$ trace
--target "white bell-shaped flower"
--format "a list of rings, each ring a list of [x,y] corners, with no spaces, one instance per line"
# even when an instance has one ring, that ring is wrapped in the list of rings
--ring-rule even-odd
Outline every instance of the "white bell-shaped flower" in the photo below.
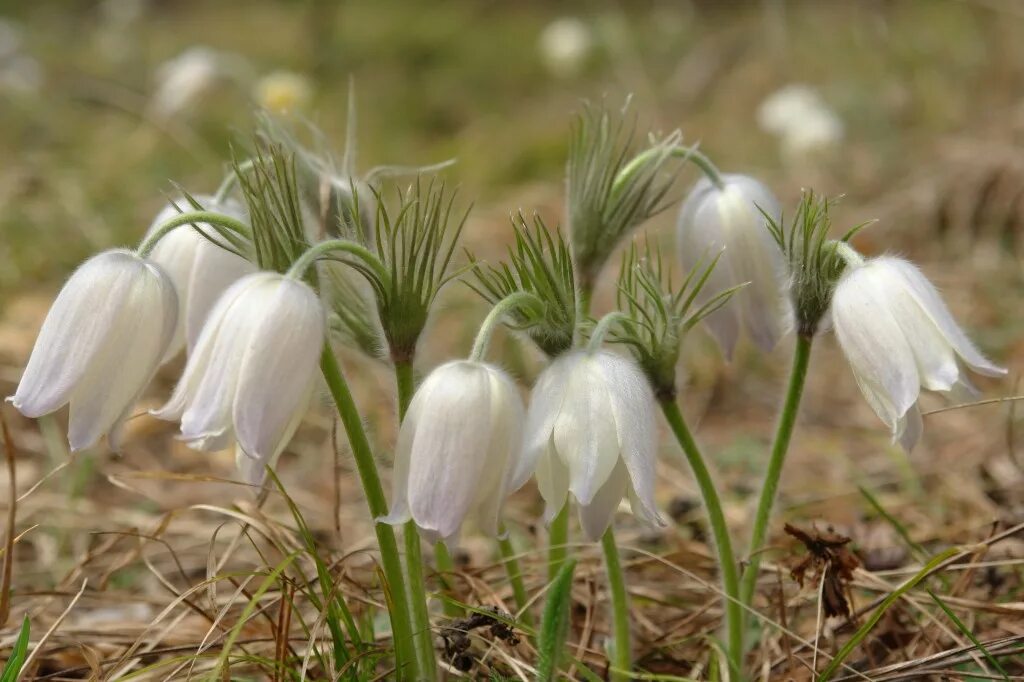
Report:
[[[90,258],[75,271],[56,298],[43,324],[27,366],[14,396],[9,399],[21,413],[29,417],[41,417],[70,403],[68,440],[73,452],[91,447],[106,433],[112,450],[119,449],[121,428],[141,393],[150,381],[173,338],[178,310],[177,298],[170,278],[158,267],[128,250],[110,250]]]
[[[167,272],[174,284],[179,298],[179,310],[177,330],[166,359],[173,357],[187,344],[188,353],[193,351],[204,323],[215,303],[229,286],[242,277],[257,270],[256,265],[211,241],[216,240],[220,243],[222,238],[214,228],[204,223],[198,223],[197,227],[203,230],[203,235],[191,226],[181,226],[164,235],[150,253],[150,258]],[[248,221],[247,210],[235,200],[214,201],[211,197],[200,196],[195,199],[208,210],[220,213],[244,222]],[[180,214],[174,205],[168,204],[158,215],[149,229],[147,236],[168,220]],[[178,206],[185,206],[184,202],[178,202]]]
[[[505,372],[488,364],[466,360],[449,362],[432,371],[414,395],[400,430],[396,449],[391,513],[382,521],[397,525],[412,519],[428,539],[450,542],[456,539],[463,521],[472,515],[485,533],[494,536],[499,532],[501,510],[506,498],[525,483],[532,472],[520,459],[525,409],[515,385]]]
[[[976,372],[988,376],[1002,376],[1007,371],[995,365],[983,356],[957,324],[935,288],[913,264],[893,256],[881,256],[861,264],[851,263],[834,289],[831,310],[835,332],[865,399],[908,452],[915,445],[922,431],[922,420],[917,404],[921,388],[936,391],[949,391],[959,387],[971,388],[961,368],[961,362]]]
[[[154,413],[158,418],[181,421],[181,437],[197,450],[216,451],[237,443],[239,468],[247,481],[258,484],[263,478],[263,467],[281,452],[299,424],[313,392],[319,360],[324,341],[325,314],[317,295],[306,283],[269,271],[246,276],[227,289],[212,311],[169,403]]]
[[[536,464],[536,476],[540,492],[546,503],[545,519],[550,522],[563,507],[570,491],[578,502],[581,524],[588,539],[597,540],[605,533],[623,497],[628,494],[633,512],[652,524],[663,525],[654,501],[656,450],[655,400],[645,376],[632,360],[610,352],[577,350],[560,356],[542,373],[533,389],[527,417],[524,465]]]
[[[770,190],[758,181],[743,175],[727,174],[722,176],[724,187],[718,188],[705,177],[697,183],[682,205],[677,227],[677,243],[683,266],[689,271],[714,257],[724,248],[724,252],[702,290],[704,299],[720,291],[746,283],[746,287],[736,293],[732,301],[705,318],[710,330],[727,358],[731,358],[742,325],[758,347],[765,351],[772,350],[789,324],[788,305],[785,295],[782,255],[767,226],[762,210],[778,222],[781,213],[778,203]]]

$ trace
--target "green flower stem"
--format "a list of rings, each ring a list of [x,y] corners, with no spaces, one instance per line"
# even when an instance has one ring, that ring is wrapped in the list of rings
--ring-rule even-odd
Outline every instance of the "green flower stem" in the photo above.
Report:
[[[724,596],[724,607],[729,659],[734,675],[739,675],[742,669],[742,655],[743,612],[739,598],[740,593],[738,567],[732,547],[731,538],[717,489],[698,446],[688,428],[677,403],[673,400],[662,400],[659,404],[685,456],[700,489],[717,551]]]
[[[509,295],[495,304],[480,326],[468,359],[474,362],[482,362],[488,349],[493,332],[503,317],[517,307],[534,306],[539,306],[543,305],[538,297],[531,293],[523,291],[519,291]]]
[[[614,311],[607,314],[599,320],[592,333],[587,346],[587,352],[591,354],[596,352],[600,349],[604,339],[614,324],[630,320],[627,315],[619,311]]]
[[[498,542],[499,549],[513,592],[513,597],[517,606],[518,620],[529,628],[533,628],[533,620],[528,608],[528,595],[518,559],[516,553],[506,529],[502,525]]]
[[[148,257],[159,241],[170,232],[182,226],[198,223],[204,223],[218,226],[248,238],[251,234],[250,228],[244,223],[234,218],[212,211],[188,211],[173,217],[163,223],[139,245],[137,252],[140,257],[144,258]]]
[[[606,574],[610,593],[612,613],[613,647],[611,658],[612,670],[610,678],[613,682],[627,682],[632,679],[631,671],[632,667],[629,607],[624,575],[612,527],[610,526],[602,538],[601,544],[606,566]]]
[[[340,367],[329,345],[325,343],[321,360],[322,372],[336,406],[349,440],[371,515],[375,522],[375,530],[381,555],[384,576],[387,583],[385,591],[391,622],[399,679],[416,681],[420,679],[414,648],[406,588],[394,530],[390,525],[376,522],[388,512],[387,503],[367,436],[363,427],[362,420]]]
[[[785,399],[779,420],[757,509],[750,543],[748,549],[748,563],[743,576],[741,597],[744,604],[750,605],[755,589],[761,556],[785,458],[791,438],[806,378],[812,346],[813,336],[801,334],[796,337],[793,363]]]
[[[701,171],[717,189],[722,189],[726,186],[720,172],[707,156],[702,153],[695,147],[689,147],[681,145],[676,145],[667,151],[667,155],[679,157],[696,165]],[[614,180],[610,191],[611,195],[616,195],[621,189],[628,182],[652,159],[666,153],[662,146],[655,146],[642,152],[629,161],[620,171]]]
[[[443,588],[450,591],[451,587],[448,576],[452,576],[455,571],[455,564],[446,544],[440,541],[434,544],[435,558],[440,581]],[[444,615],[450,618],[457,618],[463,616],[464,612],[462,608],[446,600],[443,604],[443,609]]]
[[[436,679],[437,669],[433,645],[433,640],[427,603],[427,595],[424,576],[424,565],[419,534],[415,522],[411,520],[403,525],[403,534],[406,558],[406,577],[409,593],[409,608],[413,627],[414,645],[421,680],[431,681]],[[397,389],[399,422],[403,422],[415,389],[415,382],[412,362],[395,362],[394,369]]]
[[[373,271],[375,276],[383,283],[389,280],[389,273],[377,256],[368,249],[352,241],[343,239],[334,239],[321,242],[306,250],[292,265],[288,271],[287,276],[300,280],[316,260],[332,252],[345,252],[357,258]]]
[[[555,579],[568,555],[569,523],[569,504],[567,499],[562,508],[549,524],[548,577],[549,582]]]

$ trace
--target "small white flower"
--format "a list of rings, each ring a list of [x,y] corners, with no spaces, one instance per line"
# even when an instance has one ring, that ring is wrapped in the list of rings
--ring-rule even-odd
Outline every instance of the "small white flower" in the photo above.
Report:
[[[757,120],[762,129],[775,135],[779,140],[783,155],[791,159],[797,160],[834,147],[842,140],[844,133],[843,121],[826,103],[816,89],[804,84],[790,84],[778,90],[765,99],[758,109]]]
[[[172,281],[161,269],[129,251],[110,250],[90,258],[75,271],[57,297],[44,322],[24,373],[11,402],[26,417],[40,417],[70,404],[68,443],[74,452],[93,446],[106,433],[112,450],[119,449],[121,428],[141,393],[150,381],[174,335],[178,305]]]
[[[1007,371],[993,364],[982,355],[957,324],[935,288],[913,264],[895,257],[883,256],[849,267],[834,289],[831,311],[835,331],[865,399],[908,452],[914,446],[922,431],[921,416],[917,405],[921,387],[935,391],[949,391],[957,387],[970,387],[959,362],[986,376],[1002,376]]]
[[[393,506],[391,512],[383,521],[396,525],[412,519],[428,538],[451,543],[457,536],[465,517],[474,515],[484,533],[495,536],[499,533],[501,509],[506,498],[525,483],[532,472],[522,464],[520,457],[524,416],[522,401],[512,380],[502,370],[487,364],[467,360],[450,362],[437,368],[425,379],[413,398],[400,430],[395,458]]]
[[[258,272],[236,282],[221,297],[210,314],[169,403],[153,414],[161,419],[181,420],[181,435],[193,448],[214,452],[237,442],[239,467],[248,482],[256,484],[263,479],[263,467],[283,450],[302,418],[314,389],[317,367],[324,340],[325,314],[316,293],[305,283],[273,272]]]
[[[220,234],[210,225],[198,222],[197,227],[203,230],[203,235],[191,226],[179,227],[162,237],[150,254],[150,259],[162,267],[170,277],[178,293],[179,311],[176,334],[165,359],[175,356],[186,344],[189,354],[193,351],[204,323],[217,300],[234,282],[257,270],[256,266],[244,258],[213,243],[207,236],[223,244]],[[248,213],[241,204],[232,200],[215,203],[211,197],[199,196],[196,201],[208,209],[248,223]],[[168,204],[156,217],[147,234],[154,232],[160,225],[179,214],[174,205]],[[178,206],[188,205],[179,200]]]
[[[186,111],[221,82],[245,82],[251,79],[251,67],[245,59],[237,54],[219,51],[205,46],[192,46],[160,65],[155,74],[156,85],[150,104],[153,113],[160,118],[171,118]]]
[[[587,24],[575,17],[563,17],[553,21],[544,28],[539,38],[539,50],[546,66],[555,77],[568,78],[577,75],[585,64],[593,45],[593,35]]]
[[[769,189],[759,182],[746,176],[728,174],[722,176],[724,188],[716,188],[706,177],[699,181],[681,206],[677,229],[678,250],[684,267],[690,270],[714,257],[724,248],[724,252],[702,290],[703,299],[737,285],[750,283],[735,295],[734,300],[706,318],[707,324],[726,357],[731,358],[742,325],[751,339],[764,351],[770,351],[784,333],[789,317],[787,300],[784,294],[782,254],[768,229],[762,210],[778,222],[781,213],[778,203]]]
[[[560,356],[542,373],[533,389],[527,417],[524,463],[529,470],[535,462],[538,486],[546,505],[545,518],[549,523],[563,507],[570,491],[578,502],[581,525],[588,538],[595,541],[605,533],[623,497],[628,494],[633,512],[652,524],[663,525],[654,501],[656,452],[655,402],[646,379],[634,361],[610,352],[577,350]]]

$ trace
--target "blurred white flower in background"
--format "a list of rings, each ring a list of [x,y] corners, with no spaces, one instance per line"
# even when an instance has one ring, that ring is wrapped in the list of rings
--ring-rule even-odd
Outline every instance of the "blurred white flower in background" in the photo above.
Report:
[[[160,65],[155,73],[156,85],[150,104],[151,110],[157,117],[165,119],[184,112],[220,82],[245,80],[250,69],[246,61],[239,55],[220,51],[204,46],[192,46]]]
[[[815,88],[805,84],[789,84],[769,95],[760,105],[757,112],[757,122],[760,127],[778,138],[783,156],[790,160],[802,160],[834,148],[844,138],[844,124],[834,110],[830,108]]]
[[[34,94],[40,92],[43,81],[43,70],[38,60],[23,51],[22,30],[16,23],[0,17],[0,93],[18,95]]]
[[[573,17],[563,17],[550,22],[540,34],[539,45],[540,54],[545,65],[555,77],[568,78],[579,74],[583,69],[591,53],[594,43],[593,34],[590,27],[580,19]]]
[[[275,70],[261,77],[254,86],[253,96],[258,105],[270,112],[280,114],[285,114],[303,110],[307,107],[312,98],[313,88],[309,78],[301,74],[285,70]]]

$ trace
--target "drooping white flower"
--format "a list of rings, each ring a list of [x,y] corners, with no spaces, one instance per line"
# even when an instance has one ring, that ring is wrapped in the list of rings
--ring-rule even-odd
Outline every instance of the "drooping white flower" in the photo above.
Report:
[[[255,264],[211,241],[223,242],[218,232],[208,224],[200,223],[196,227],[203,230],[202,234],[191,226],[182,226],[163,236],[150,254],[150,259],[159,265],[168,273],[178,293],[179,311],[177,328],[174,340],[168,350],[166,359],[173,357],[187,344],[188,353],[194,349],[204,322],[218,299],[234,282],[258,270]],[[195,199],[207,209],[245,222],[249,219],[245,208],[235,200],[214,201],[212,197],[199,196]],[[149,229],[147,236],[157,230],[160,225],[180,213],[174,205],[168,204],[160,212]],[[182,200],[177,206],[188,206]]]
[[[240,468],[247,481],[258,484],[263,478],[263,466],[277,456],[289,441],[304,414],[315,385],[316,371],[324,341],[325,315],[317,294],[305,283],[276,273],[260,272],[247,276],[233,284],[216,303],[190,356],[183,375],[168,403],[154,414],[161,419],[181,420],[181,434],[191,447],[212,452],[237,443]]]
[[[724,247],[724,251],[702,290],[705,297],[738,285],[750,283],[735,295],[733,300],[706,318],[707,324],[726,357],[731,358],[741,326],[761,350],[770,351],[783,334],[788,322],[788,305],[783,288],[783,258],[768,228],[762,210],[778,222],[781,213],[778,203],[768,188],[758,181],[743,175],[728,174],[721,176],[725,187],[717,188],[705,177],[698,182],[682,205],[677,227],[678,250],[684,267],[690,270],[716,256]]]
[[[607,529],[623,497],[628,495],[633,512],[652,524],[663,525],[654,502],[656,445],[655,402],[647,381],[638,366],[630,359],[605,351],[570,351],[555,359],[539,378],[533,389],[527,416],[524,465],[528,469],[535,465],[539,490],[546,503],[545,519],[550,522],[562,508],[570,491],[578,504],[581,524],[588,539],[598,540]]]
[[[760,127],[778,138],[783,155],[790,160],[799,160],[834,147],[843,139],[844,129],[842,120],[827,104],[816,89],[804,84],[790,84],[778,90],[765,99],[758,108],[757,119]]]
[[[592,32],[587,24],[575,17],[562,17],[553,21],[545,27],[540,35],[539,42],[540,53],[545,65],[555,77],[568,78],[579,74],[588,58],[594,42]]]
[[[482,531],[493,536],[498,535],[501,510],[506,498],[525,483],[532,472],[521,461],[522,431],[525,417],[521,398],[513,382],[502,370],[484,363],[466,360],[450,362],[437,368],[425,379],[413,398],[400,430],[395,457],[392,511],[383,521],[397,525],[411,519],[430,540],[454,541],[466,517],[475,516]]]
[[[176,56],[164,62],[157,68],[155,76],[156,86],[149,106],[158,118],[171,118],[188,110],[219,83],[225,81],[244,82],[251,79],[251,67],[245,59],[237,54],[216,50],[206,46],[196,45],[188,48]]]
[[[831,311],[835,332],[865,399],[908,452],[915,445],[923,429],[918,404],[920,388],[936,391],[949,391],[960,386],[970,388],[960,363],[983,375],[1000,376],[1007,372],[983,356],[957,324],[936,289],[913,264],[893,256],[881,256],[859,265],[851,263],[834,290]]]
[[[178,308],[176,295],[171,280],[160,268],[128,250],[110,250],[90,258],[75,271],[58,295],[46,317],[17,390],[10,400],[21,413],[29,417],[45,416],[70,403],[68,443],[74,452],[93,446],[106,433],[112,450],[119,449],[121,428],[141,393],[150,381],[173,338]]]

